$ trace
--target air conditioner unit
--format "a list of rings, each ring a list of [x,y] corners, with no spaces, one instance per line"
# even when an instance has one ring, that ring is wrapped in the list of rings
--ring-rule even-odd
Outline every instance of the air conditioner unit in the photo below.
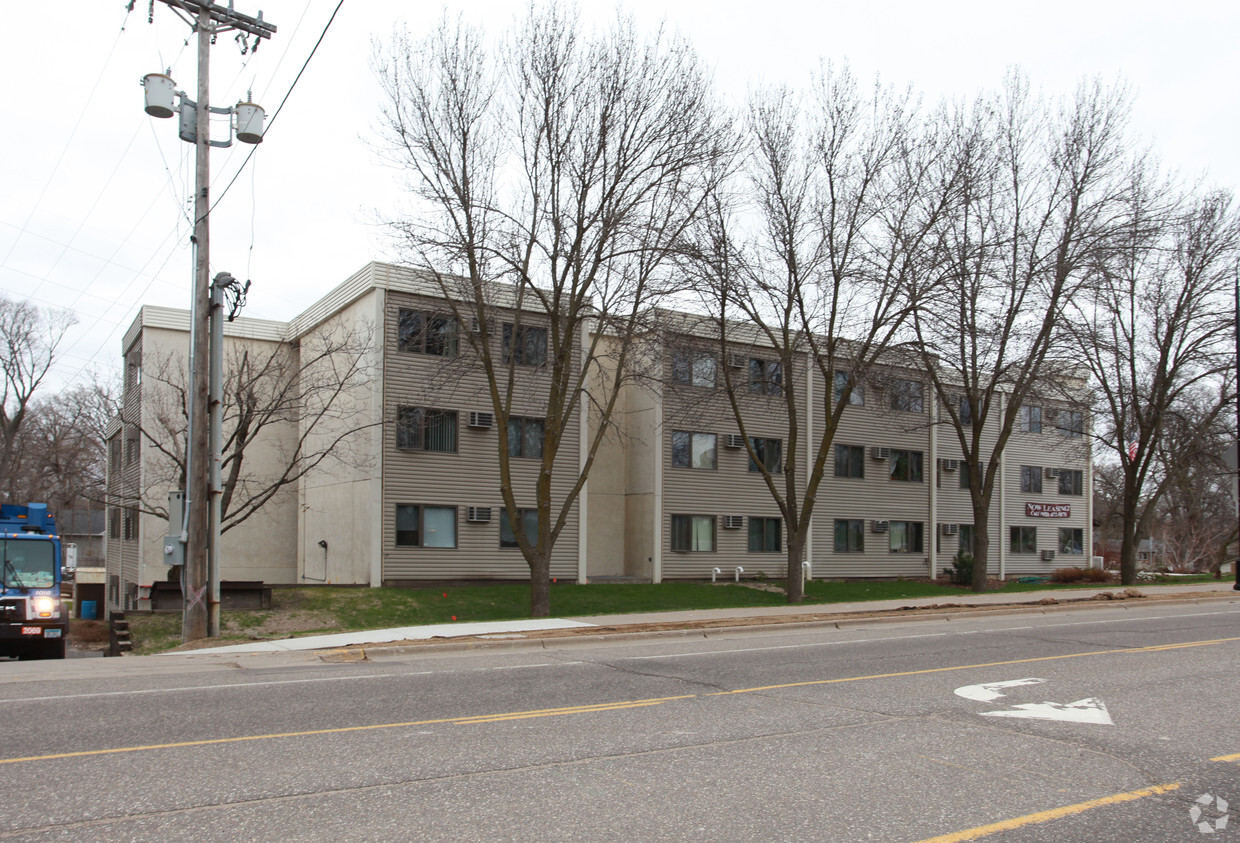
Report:
[[[959,529],[959,525],[954,523],[944,523],[940,525],[941,534],[945,536],[951,536],[958,535]]]
[[[724,529],[741,529],[743,526],[743,516],[737,515],[728,515],[724,517]]]
[[[1044,476],[1047,478],[1059,478],[1061,471],[1059,468],[1055,468],[1047,467],[1044,471]]]
[[[727,434],[725,441],[725,447],[739,449],[745,447],[745,438],[740,434]]]
[[[476,317],[471,317],[471,332],[475,334],[481,334],[480,320]],[[487,326],[487,335],[494,335],[494,321],[488,321]]]
[[[467,521],[473,523],[489,523],[492,519],[492,507],[471,506],[467,508]]]
[[[1051,561],[1055,559],[1056,555],[1056,550],[1045,550],[1041,551],[1041,561]]]
[[[727,360],[729,367],[734,368],[744,368],[747,364],[747,359],[745,355],[737,353],[728,353]]]
[[[889,521],[885,520],[876,520],[871,522],[871,531],[874,533],[887,533],[889,528]]]
[[[890,448],[876,446],[871,448],[871,453],[872,459],[883,461],[890,459]]]
[[[468,423],[469,427],[480,429],[489,429],[494,426],[494,416],[492,412],[471,411],[469,414]]]
[[[940,464],[943,471],[948,472],[954,472],[959,470],[960,466],[960,460],[956,459],[941,459]]]

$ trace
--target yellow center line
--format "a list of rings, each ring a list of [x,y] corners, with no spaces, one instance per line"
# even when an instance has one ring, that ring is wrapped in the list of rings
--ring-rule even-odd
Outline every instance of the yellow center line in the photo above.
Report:
[[[1129,654],[1155,652],[1167,649],[1201,646],[1240,641],[1240,637],[1233,637],[1195,642],[1170,646],[1160,645],[1138,648],[1126,648],[1042,657],[1034,657],[994,662],[860,676],[798,682],[755,687],[719,692],[713,692],[703,696],[712,696],[738,694],[866,680],[902,677],[972,669],[1002,666],[1115,654]]]
[[[142,745],[6,758],[0,758],[0,765],[191,747],[391,729],[443,724],[465,725],[552,716],[598,712],[650,706],[672,701],[696,699],[700,697],[741,694],[790,688],[890,678],[1104,655],[1157,652],[1166,649],[1212,645],[1240,641],[1239,636],[1178,644],[1116,649],[918,670],[779,684],[697,695],[693,694],[555,708],[353,726]],[[1221,757],[1213,760],[1240,760],[1238,755]]]
[[[1231,755],[1227,755],[1216,757],[1209,760],[1219,762],[1240,762],[1240,754],[1235,754]]]
[[[1177,782],[1139,789],[1031,814],[965,830],[922,840],[917,843],[961,843],[965,841],[971,841],[997,833],[1045,822],[1080,813],[1097,808],[1136,800],[1149,796],[1161,794],[1178,789],[1181,785]]]

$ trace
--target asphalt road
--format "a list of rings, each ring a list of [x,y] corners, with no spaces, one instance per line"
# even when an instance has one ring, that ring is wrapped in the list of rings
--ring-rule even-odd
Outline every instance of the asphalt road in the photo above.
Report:
[[[728,632],[605,642],[569,638],[549,646],[467,651],[440,647],[416,653],[371,652],[366,661],[327,662],[315,655],[151,657],[0,665],[5,800],[0,801],[0,839],[37,840],[880,840],[1109,841],[1240,840],[1240,731],[1235,728],[1240,656],[1240,602],[1215,601],[1192,605],[1154,605],[835,628]]]

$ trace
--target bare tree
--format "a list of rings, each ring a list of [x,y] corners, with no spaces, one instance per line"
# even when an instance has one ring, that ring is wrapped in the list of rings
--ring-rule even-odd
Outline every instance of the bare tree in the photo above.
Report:
[[[923,269],[924,245],[942,207],[937,141],[920,124],[911,94],[878,87],[869,99],[861,95],[849,71],[827,69],[817,81],[812,99],[803,107],[794,91],[779,88],[753,96],[748,115],[749,166],[728,198],[719,195],[702,227],[691,264],[708,311],[714,314],[724,359],[752,344],[760,371],[723,366],[725,395],[752,462],[779,508],[786,529],[787,589],[789,603],[803,600],[802,562],[819,488],[828,466],[834,466],[833,442],[844,413],[913,310],[911,277]],[[763,403],[787,418],[787,446],[779,461],[757,452],[749,430],[756,418],[767,418]],[[813,394],[821,421],[807,444],[805,418]],[[803,465],[806,444],[813,450]]]
[[[105,499],[105,430],[108,422],[117,412],[116,385],[96,374],[91,384],[69,387],[53,396],[36,399],[28,405],[26,418],[18,433],[6,480],[11,500],[44,501],[58,515],[71,509],[98,509]]]
[[[363,465],[368,456],[352,449],[352,436],[373,423],[356,415],[349,394],[372,376],[373,364],[367,332],[325,329],[306,336],[297,345],[237,343],[224,358],[221,530],[227,532],[250,518],[280,493],[292,489],[305,474],[337,462],[351,466]],[[143,488],[136,494],[141,510],[167,518],[167,490],[184,487],[188,383],[186,360],[177,353],[149,362],[145,365],[143,391],[149,391],[148,405],[138,429],[147,457]]]
[[[923,281],[934,286],[922,299],[912,321],[919,352],[945,417],[941,420],[955,432],[967,471],[974,520],[973,591],[986,590],[990,544],[989,518],[1003,453],[1027,397],[1077,374],[1071,343],[1064,341],[1061,315],[1070,300],[1089,283],[1091,263],[1114,235],[1127,152],[1124,129],[1129,104],[1124,90],[1083,83],[1070,103],[1047,103],[1033,97],[1024,78],[1012,74],[1002,91],[949,110],[943,132],[950,140],[951,168],[959,177],[949,184],[949,207],[936,231],[937,257]]]
[[[483,371],[496,418],[502,497],[516,540],[531,573],[531,615],[548,616],[551,553],[572,512],[611,420],[620,387],[632,372],[632,339],[642,331],[641,316],[672,281],[668,259],[730,154],[729,129],[714,105],[705,73],[687,43],[660,33],[644,40],[624,18],[607,31],[586,34],[574,13],[553,3],[530,11],[512,34],[488,50],[482,32],[448,20],[419,44],[400,34],[374,63],[387,99],[380,126],[390,160],[405,170],[419,206],[409,218],[392,222],[411,263],[435,278],[457,323],[478,325],[478,332],[465,331],[473,362]],[[536,532],[516,516],[519,497],[530,498],[530,488],[517,489],[509,459],[509,422],[517,396],[539,402],[544,421],[540,469],[532,491],[537,511]],[[582,411],[587,381],[591,383],[592,422],[585,460],[556,462]],[[486,339],[501,318],[507,323],[500,355]],[[569,480],[561,493],[552,478]]]
[[[1134,172],[1127,195],[1127,215],[1110,248],[1099,255],[1090,294],[1074,300],[1070,320],[1094,384],[1098,419],[1095,441],[1117,463],[1122,474],[1121,576],[1124,583],[1136,582],[1137,544],[1149,531],[1165,493],[1177,483],[1184,493],[1191,485],[1185,472],[1205,438],[1234,404],[1232,276],[1240,250],[1240,224],[1228,194],[1216,192],[1179,198],[1171,185],[1154,183],[1146,167]]]
[[[0,489],[11,501],[17,490],[11,486],[15,476],[13,462],[19,436],[31,404],[56,358],[58,348],[66,333],[76,320],[69,312],[39,309],[27,302],[16,301],[0,296],[0,424],[0,478],[4,478],[5,488]]]
[[[1234,420],[1228,412],[1217,415],[1212,425],[1203,425],[1202,420],[1217,402],[1217,395],[1204,391],[1179,403],[1195,408],[1190,413],[1172,411],[1163,426],[1161,453],[1168,458],[1164,463],[1167,476],[1157,513],[1151,520],[1155,526],[1144,534],[1156,532],[1161,539],[1165,564],[1177,571],[1210,571],[1219,579],[1228,548],[1237,539],[1236,504],[1232,490],[1235,473],[1225,462],[1224,453],[1235,441]]]

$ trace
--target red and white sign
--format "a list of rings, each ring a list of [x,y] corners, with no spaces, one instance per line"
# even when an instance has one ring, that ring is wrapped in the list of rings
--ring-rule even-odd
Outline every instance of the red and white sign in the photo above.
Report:
[[[1069,518],[1071,515],[1071,504],[1066,504],[1054,503],[1026,502],[1026,517],[1055,518]]]

